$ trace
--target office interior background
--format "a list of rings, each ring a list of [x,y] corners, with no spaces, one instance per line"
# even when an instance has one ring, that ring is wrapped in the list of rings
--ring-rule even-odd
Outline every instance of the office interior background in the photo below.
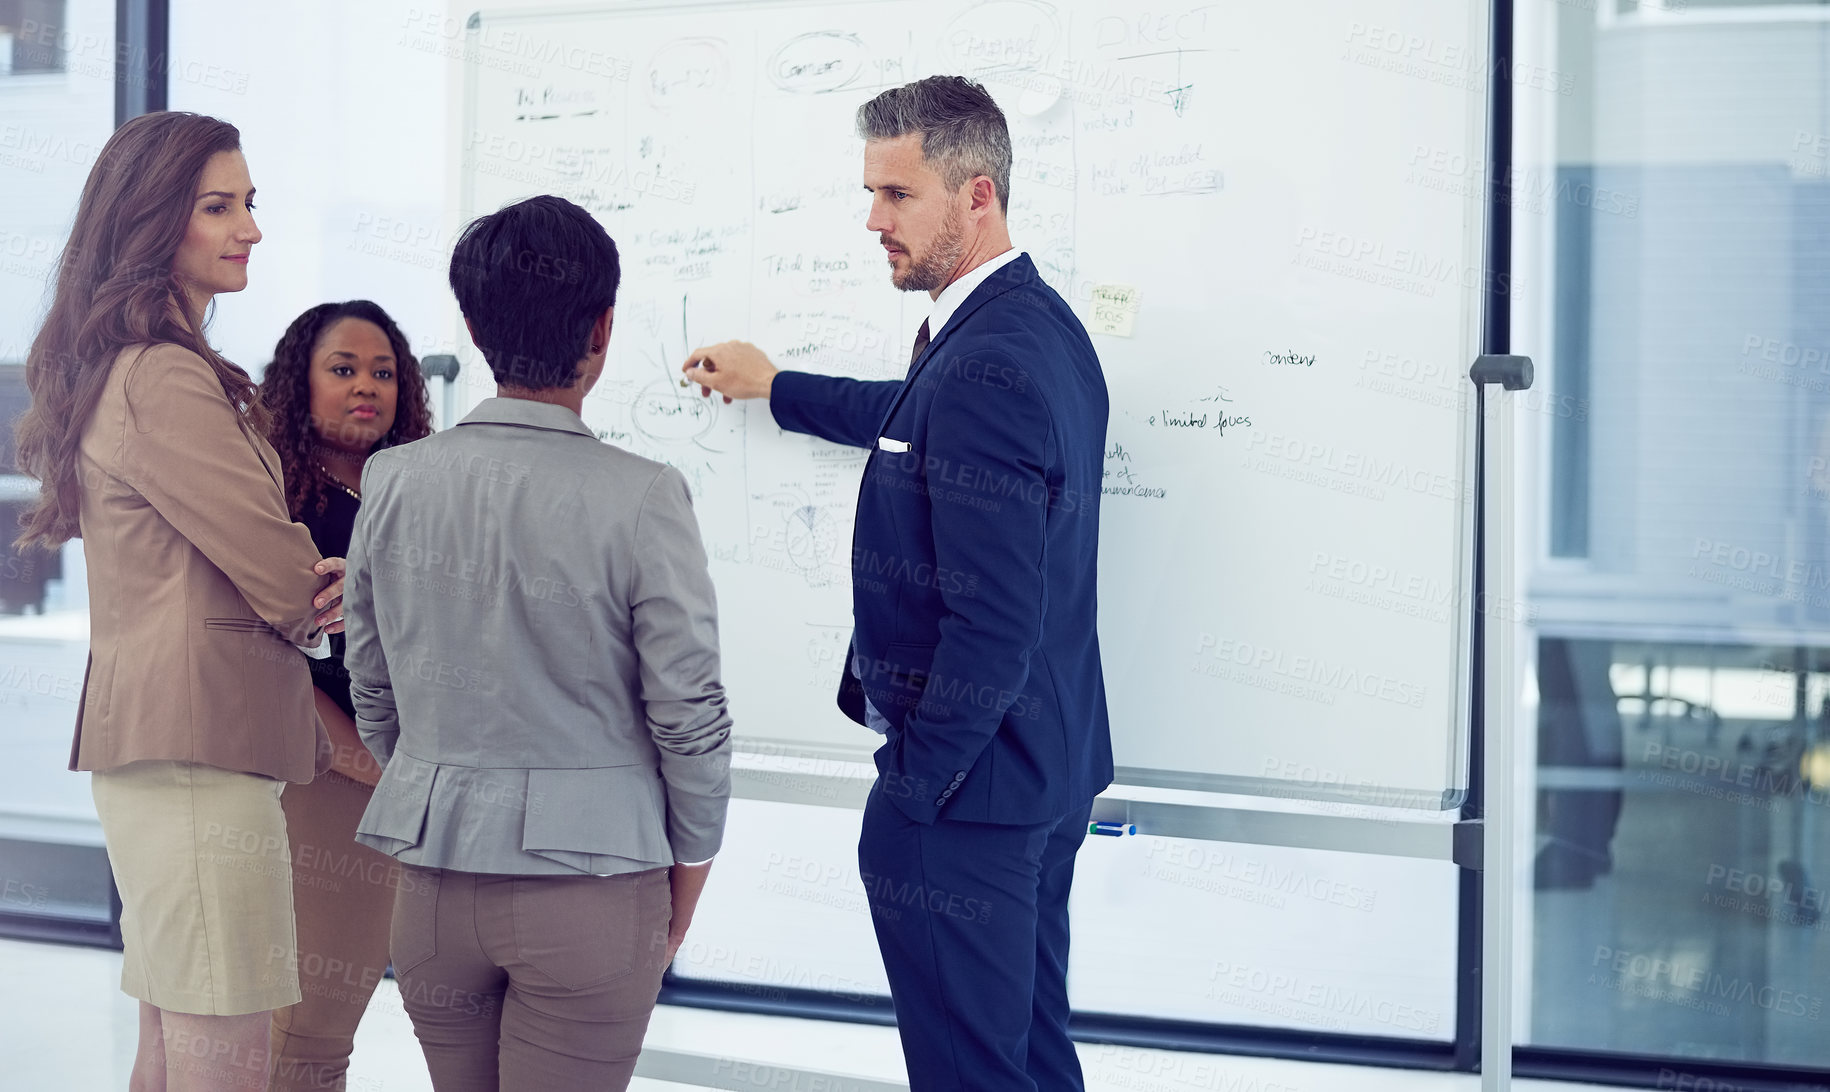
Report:
[[[1536,361],[1536,385],[1517,399],[1514,509],[1504,514],[1517,577],[1502,624],[1515,627],[1521,821],[1513,991],[1518,1072],[1532,1077],[1671,1088],[1830,1088],[1830,861],[1824,859],[1830,799],[1830,3],[1699,0],[1517,0],[1492,6],[1510,97],[1504,179],[1464,150],[1416,149],[1415,186],[1486,196],[1503,180],[1511,349]],[[36,487],[11,464],[10,423],[26,405],[22,366],[83,178],[116,122],[123,64],[167,106],[226,117],[241,129],[265,232],[247,292],[217,301],[213,343],[256,375],[292,316],[322,300],[373,298],[396,316],[420,358],[451,353],[466,370],[449,391],[433,380],[440,427],[484,389],[442,277],[457,218],[468,7],[433,0],[213,5],[145,0],[0,0],[0,521],[9,527]],[[1367,1066],[1366,1076],[1288,1078],[1289,1088],[1410,1087],[1391,1074],[1471,1068],[1469,876],[1446,862],[1156,837],[1090,841],[1077,890],[1076,1007],[1115,1052],[1089,1064],[1090,1086],[1207,1090],[1266,1056]],[[0,936],[4,1006],[118,1007],[114,983],[94,966],[114,942],[112,889],[85,777],[65,771],[88,631],[81,542],[51,556],[0,550]],[[858,820],[846,808],[739,798],[705,908],[663,998],[679,1006],[793,1017],[808,1068],[869,1069],[869,1051],[895,1051],[851,852]],[[1475,394],[1463,374],[1383,369],[1367,395],[1459,411]],[[91,1032],[22,1041],[8,1016],[0,1056],[36,1059],[36,1073],[97,1072]],[[363,1069],[362,1044],[350,1087],[425,1087]],[[1277,887],[1291,873],[1323,878],[1321,897]],[[1138,1062],[1155,1049],[1219,1066]]]

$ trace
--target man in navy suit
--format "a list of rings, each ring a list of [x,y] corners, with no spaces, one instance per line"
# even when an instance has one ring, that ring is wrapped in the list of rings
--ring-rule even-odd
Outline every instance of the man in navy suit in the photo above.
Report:
[[[1006,119],[982,86],[958,77],[933,77],[883,93],[858,111],[872,211],[865,227],[880,234],[895,287],[933,297],[904,380],[871,382],[778,370],[751,344],[731,341],[692,352],[686,377],[725,398],[766,398],[780,426],[871,450],[858,499],[853,555],[854,639],[839,705],[886,736],[875,757],[880,776],[864,812],[859,862],[891,988],[913,1092],[1067,1090],[1085,1087],[1067,1027],[1068,898],[1075,855],[1087,832],[1091,801],[1110,781],[1113,768],[1096,627],[1098,516],[1108,398],[1099,362],[1080,321],[1009,240],[1005,215],[1011,154]]]

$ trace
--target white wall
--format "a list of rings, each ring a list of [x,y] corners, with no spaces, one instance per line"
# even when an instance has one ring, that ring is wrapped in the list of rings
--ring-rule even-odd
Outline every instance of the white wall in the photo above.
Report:
[[[238,8],[235,19],[206,4],[174,4],[170,38],[175,56],[206,58],[235,72],[229,81],[172,80],[170,107],[216,115],[240,126],[256,194],[256,217],[265,237],[254,253],[248,290],[219,300],[211,333],[217,348],[257,374],[289,322],[306,308],[328,301],[370,297],[395,317],[419,356],[455,350],[456,315],[443,279],[455,215],[451,194],[447,131],[456,101],[450,87],[455,62],[415,47],[424,39],[411,29],[425,8],[391,0],[334,0],[312,5],[307,19],[296,5],[267,0]]]

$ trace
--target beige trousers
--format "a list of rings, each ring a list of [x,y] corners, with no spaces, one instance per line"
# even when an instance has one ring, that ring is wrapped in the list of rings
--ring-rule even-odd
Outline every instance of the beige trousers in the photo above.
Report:
[[[394,911],[391,950],[403,1000],[425,1055],[436,1092],[569,1092],[625,1089],[630,1079],[662,981],[672,897],[666,868],[615,876],[506,876],[408,867]]]
[[[355,830],[373,789],[331,770],[304,785],[289,785],[281,798],[291,849],[291,870],[297,934],[297,977],[302,1000],[274,1013],[271,1036],[270,1092],[344,1089],[356,1028],[388,964],[388,934],[396,889],[403,883],[401,866],[391,857],[354,842]]]

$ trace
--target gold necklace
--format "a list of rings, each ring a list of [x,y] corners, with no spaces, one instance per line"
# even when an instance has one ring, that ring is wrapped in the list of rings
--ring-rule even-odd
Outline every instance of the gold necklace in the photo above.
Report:
[[[360,504],[361,498],[359,492],[349,487],[331,473],[323,464],[319,463],[318,468],[325,479],[356,501]]]

